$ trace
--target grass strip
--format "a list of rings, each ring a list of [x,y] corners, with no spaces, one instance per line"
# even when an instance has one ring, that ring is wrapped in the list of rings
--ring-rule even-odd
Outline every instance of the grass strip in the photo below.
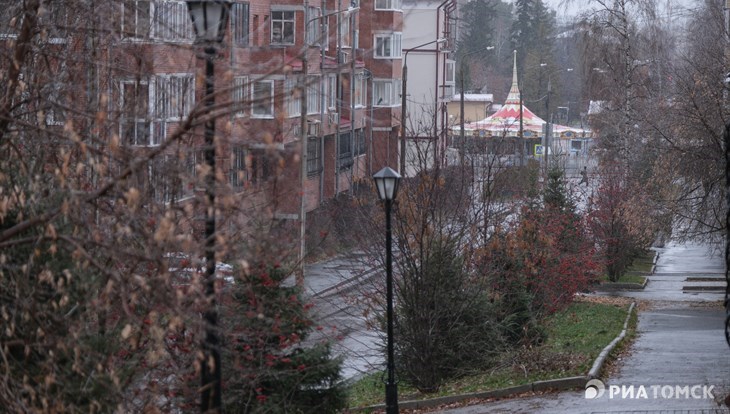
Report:
[[[487,371],[452,380],[444,384],[437,393],[423,394],[402,380],[399,384],[399,400],[422,399],[491,390],[531,383],[536,381],[582,375],[587,373],[601,350],[619,334],[623,327],[629,305],[624,301],[606,303],[603,299],[585,298],[571,304],[568,308],[547,318],[544,323],[548,336],[544,344],[538,347],[522,348],[504,352],[497,366]],[[349,390],[349,407],[360,407],[382,403],[384,399],[384,373],[378,372],[367,376],[352,384]]]

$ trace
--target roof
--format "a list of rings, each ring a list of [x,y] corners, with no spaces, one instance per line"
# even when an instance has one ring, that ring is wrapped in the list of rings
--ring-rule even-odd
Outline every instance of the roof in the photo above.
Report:
[[[466,93],[464,96],[464,102],[493,102],[493,94],[473,94]],[[461,101],[461,94],[457,94],[453,96],[452,101]]]

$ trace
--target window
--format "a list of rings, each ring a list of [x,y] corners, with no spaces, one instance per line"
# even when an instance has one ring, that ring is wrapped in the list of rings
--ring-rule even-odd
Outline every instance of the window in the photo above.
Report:
[[[231,165],[229,173],[230,183],[232,187],[241,189],[243,187],[247,179],[246,162],[246,152],[244,147],[240,145],[234,145],[232,148],[231,161]]]
[[[173,201],[175,196],[181,194],[181,186],[180,171],[175,167],[177,159],[168,155],[166,155],[151,162],[148,171],[148,187],[149,193],[157,202],[168,203]]]
[[[312,175],[318,174],[322,171],[321,162],[321,151],[320,142],[319,138],[315,137],[310,137],[307,142],[307,174]]]
[[[249,40],[249,14],[250,10],[249,3],[233,3],[230,12],[231,34],[235,45],[243,47],[248,46]]]
[[[295,22],[295,13],[292,11],[271,11],[271,44],[294,44]]]
[[[270,164],[269,157],[265,151],[260,150],[256,150],[251,153],[250,162],[251,162],[250,169],[250,180],[254,185],[263,184],[268,178],[270,174]]]
[[[186,3],[182,1],[174,1],[124,0],[122,6],[122,14],[121,25],[122,37],[127,39],[142,40],[153,39],[162,41],[179,42],[188,42],[193,40],[194,34]]]
[[[285,82],[285,93],[287,104],[287,112],[290,117],[298,116],[301,115],[301,97],[300,93],[298,89],[298,79],[294,78],[288,78]]]
[[[374,44],[375,44],[374,57],[377,58],[400,58],[402,55],[402,47],[401,45],[402,33],[398,32],[387,34],[376,34]]]
[[[255,81],[252,85],[252,117],[261,118],[272,118],[274,113],[274,80],[265,80],[263,81]]]
[[[45,111],[46,123],[47,126],[56,125],[64,125],[65,121],[65,115],[62,106],[58,103],[62,101],[62,88],[63,84],[60,82],[54,82],[48,86],[45,96],[47,96],[48,106]]]
[[[189,149],[186,157],[185,172],[184,170],[186,181],[181,193],[185,196],[192,196],[196,187],[202,188],[203,184],[202,182],[198,183],[198,166],[201,166],[207,163],[205,159],[205,151],[199,147],[195,148]]]
[[[306,41],[307,45],[320,45],[326,37],[326,33],[321,30],[322,26],[321,11],[318,7],[308,7],[306,19]]]
[[[355,156],[363,155],[366,154],[367,150],[366,140],[365,129],[360,129],[355,131],[355,146],[354,150],[355,152]]]
[[[343,47],[350,47],[350,37],[351,33],[350,32],[351,28],[350,23],[350,16],[338,16],[340,20],[340,45]]]
[[[327,107],[330,109],[335,109],[337,102],[337,76],[333,74],[328,75],[327,82]]]
[[[399,99],[401,91],[401,80],[388,79],[386,80],[373,80],[373,94],[374,106],[398,106],[400,103]]]
[[[320,112],[320,78],[317,76],[307,76],[307,110],[308,114],[316,114]]]
[[[367,79],[363,73],[356,74],[355,93],[355,105],[358,107],[364,107],[367,100],[366,95],[367,97]]]
[[[234,107],[233,109],[235,116],[244,116],[247,109],[248,103],[248,78],[244,76],[237,76],[233,78],[232,104],[233,103]]]
[[[185,1],[158,1],[152,3],[153,29],[153,37],[158,40],[175,42],[186,41],[192,41],[194,37],[194,31]]]
[[[167,135],[168,122],[178,121],[186,117],[192,109],[194,102],[194,77],[190,74],[156,75],[150,82],[146,80],[132,81],[122,81],[120,87],[121,109],[120,123],[121,127],[120,135],[126,145],[159,145],[164,141]]]
[[[340,133],[338,147],[338,156],[339,164],[340,168],[347,168],[353,164],[352,141],[352,137],[349,131],[345,133]]]
[[[375,10],[400,10],[401,8],[401,0],[375,0]]]
[[[0,38],[11,37],[16,37],[20,27],[22,13],[23,3],[16,0],[0,0],[0,8],[2,8],[2,13],[0,13]]]
[[[151,5],[149,0],[125,0],[122,6],[123,7],[121,23],[122,25],[122,37],[134,39],[146,39],[150,37],[151,22],[150,19]]]
[[[145,81],[122,81],[120,90],[121,100],[120,136],[125,145],[150,145],[150,122],[148,117],[149,89],[149,84]]]
[[[453,61],[446,61],[445,80],[446,84],[454,84],[455,82],[455,62]]]
[[[155,75],[155,117],[160,120],[171,121],[178,121],[186,117],[191,111],[194,104],[194,78],[192,74]]]

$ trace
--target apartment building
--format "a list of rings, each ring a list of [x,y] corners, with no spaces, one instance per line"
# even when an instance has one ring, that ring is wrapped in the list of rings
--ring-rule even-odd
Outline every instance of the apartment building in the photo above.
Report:
[[[457,38],[458,4],[457,0],[403,0],[404,28],[403,46],[404,52],[404,65],[408,65],[406,96],[406,128],[408,143],[406,164],[410,167],[405,171],[410,176],[417,168],[429,168],[443,163],[445,159],[449,123],[447,107],[455,93],[455,63],[453,55]]]

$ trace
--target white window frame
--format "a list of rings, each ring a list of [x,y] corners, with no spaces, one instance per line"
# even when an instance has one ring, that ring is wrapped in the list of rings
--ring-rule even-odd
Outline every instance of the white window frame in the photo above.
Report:
[[[250,2],[236,2],[231,4],[230,17],[230,31],[233,41],[236,46],[243,47],[249,46],[250,38]]]
[[[151,37],[156,40],[168,42],[192,42],[194,39],[194,31],[188,10],[186,2],[174,0],[153,1],[150,8],[152,29]]]
[[[274,119],[274,100],[275,84],[274,80],[257,80],[252,82],[251,83],[251,118],[264,119]],[[259,98],[256,94],[256,86],[262,84],[270,84],[270,93],[268,99],[269,100],[268,111],[265,113],[257,113],[257,109],[264,107],[258,102]]]
[[[148,40],[152,37],[153,15],[153,1],[147,0],[124,0],[120,6],[122,8],[121,19],[121,35],[123,39],[134,41],[143,41]],[[144,31],[140,29],[140,17],[146,14],[148,28]],[[130,19],[134,19],[132,31],[127,28],[127,24]],[[139,4],[146,4],[147,8],[146,12],[140,9]]]
[[[121,34],[123,39],[129,41],[157,41],[177,43],[191,43],[194,39],[194,33],[187,6],[185,1],[175,0],[124,0],[121,5],[122,10],[121,27]],[[127,30],[126,23],[132,7],[131,13],[133,13],[134,27],[132,31]],[[140,18],[146,14],[146,22],[149,27],[145,30],[140,30]],[[138,8],[140,3],[147,5],[146,10]]]
[[[376,33],[374,36],[373,46],[374,44],[373,57],[376,59],[394,59],[402,57],[402,32],[391,32],[387,33]],[[389,49],[389,53],[386,53],[386,49]]]
[[[247,162],[247,156],[248,156],[246,148],[242,145],[238,144],[234,144],[231,148],[231,164],[229,172],[229,181],[231,186],[236,189],[242,189],[248,181]]]
[[[232,103],[234,106],[234,117],[242,117],[246,116],[249,105],[248,99],[249,93],[249,81],[247,76],[234,76],[233,80],[232,99]]]
[[[399,97],[401,90],[401,81],[397,79],[373,79],[373,107],[389,107],[400,106],[401,103]],[[380,98],[384,99],[379,103]]]
[[[327,100],[326,104],[328,109],[332,110],[336,110],[338,97],[337,90],[337,74],[328,74],[327,77],[327,82],[326,86],[327,94]]]
[[[309,75],[307,78],[307,114],[316,114],[320,113],[320,86],[321,80],[320,76],[316,75]]]
[[[374,0],[375,4],[374,10],[402,10],[402,0]]]
[[[293,45],[296,41],[296,12],[289,10],[271,10],[270,21],[270,44],[275,45]],[[275,25],[281,25],[280,30],[281,30],[279,39],[274,39]],[[285,33],[287,33],[287,28],[290,24],[291,28],[291,41],[286,41]],[[275,14],[282,14],[276,18],[275,19]]]
[[[308,46],[320,46],[321,43],[326,42],[327,32],[322,32],[323,22],[322,13],[320,8],[318,7],[309,6],[307,10],[305,21],[306,28],[305,41]]]
[[[119,82],[120,88],[120,126],[119,135],[124,145],[139,146],[148,146],[152,145],[152,123],[150,118],[150,114],[152,98],[152,87],[148,80],[122,80]],[[147,89],[147,96],[145,101],[147,105],[146,113],[137,115],[132,122],[134,127],[134,141],[130,143],[125,141],[124,127],[127,120],[125,117],[125,85],[145,85]],[[146,140],[141,143],[138,132],[141,123],[146,131]],[[142,99],[141,95],[139,98]]]
[[[455,61],[451,60],[448,60],[444,63],[446,63],[445,68],[445,82],[446,84],[455,85],[455,76],[456,70],[455,65]]]
[[[285,80],[285,92],[287,107],[287,112],[289,117],[301,116],[301,96],[298,87],[299,80],[298,77],[290,77]]]
[[[359,73],[356,75],[355,90],[355,108],[361,108],[366,106],[367,98],[367,78],[363,73]]]
[[[156,74],[153,79],[154,81],[153,89],[154,93],[154,113],[156,121],[178,122],[187,118],[195,104],[195,78],[193,73],[171,73],[169,74]]]
[[[348,16],[338,16],[340,20],[340,47],[350,48],[350,40],[351,21],[352,15]]]

